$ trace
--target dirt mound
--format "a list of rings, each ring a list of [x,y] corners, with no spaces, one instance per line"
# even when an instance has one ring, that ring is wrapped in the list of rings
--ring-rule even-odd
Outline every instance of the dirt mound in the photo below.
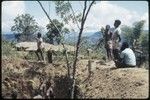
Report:
[[[106,63],[106,65],[102,65],[96,62],[96,70],[94,70],[91,76],[88,76],[88,75],[85,71],[84,75],[85,73],[87,77],[80,77],[80,87],[82,91],[84,94],[85,98],[148,98],[149,94],[148,74],[148,70],[141,68],[125,68],[115,69],[114,66],[113,62]]]
[[[80,60],[77,64],[76,85],[77,83],[76,90],[76,97],[79,98],[147,98],[149,94],[148,93],[149,88],[148,81],[148,70],[141,68],[126,68],[114,69],[114,66],[115,67],[113,62],[105,63],[104,61],[96,60],[92,60],[90,63],[93,68],[89,69],[89,60]],[[11,96],[12,90],[16,90],[18,94],[18,98],[32,98],[32,94],[31,96],[29,89],[31,88],[27,84],[29,80],[32,80],[34,84],[33,90],[34,92],[38,90],[40,84],[40,80],[41,78],[45,79],[51,76],[54,82],[54,90],[55,98],[69,98],[70,92],[70,81],[66,75],[67,73],[67,68],[65,62],[57,62],[53,64],[50,64],[41,62],[33,61],[29,61],[21,59],[2,59],[2,96],[5,98],[11,98]]]

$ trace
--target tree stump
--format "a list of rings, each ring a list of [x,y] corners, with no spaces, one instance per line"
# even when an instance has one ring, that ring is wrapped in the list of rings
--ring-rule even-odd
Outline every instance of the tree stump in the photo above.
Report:
[[[47,51],[48,63],[52,63],[52,50],[49,50]]]

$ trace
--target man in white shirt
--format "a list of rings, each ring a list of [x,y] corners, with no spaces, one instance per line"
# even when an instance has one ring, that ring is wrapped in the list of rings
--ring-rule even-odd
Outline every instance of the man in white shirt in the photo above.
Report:
[[[122,52],[121,52],[120,56],[120,60],[116,61],[115,62],[116,66],[119,68],[133,67],[137,66],[136,65],[136,58],[134,53],[132,49],[129,48],[129,44],[127,42],[123,42],[121,49]]]
[[[43,40],[41,36],[41,33],[38,33],[37,36],[37,49],[36,54],[38,58],[39,61],[40,59],[39,54],[38,54],[39,52],[42,58],[42,60],[44,60],[43,53],[43,49],[42,51],[43,47],[43,44],[42,46]]]
[[[112,28],[108,31],[112,34],[112,38],[113,52],[113,56],[114,60],[120,59],[119,58],[119,50],[120,46],[119,48],[119,42],[121,42],[121,36],[120,38],[121,31],[119,27],[121,23],[121,21],[119,20],[115,20],[114,24],[114,28]]]

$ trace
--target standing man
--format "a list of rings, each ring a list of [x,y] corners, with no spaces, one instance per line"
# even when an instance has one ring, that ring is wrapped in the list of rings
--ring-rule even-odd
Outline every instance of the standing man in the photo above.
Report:
[[[120,27],[121,21],[119,20],[115,20],[114,25],[114,29],[113,27],[110,31],[111,34],[112,32],[112,42],[113,46],[112,44],[113,48],[113,59],[115,60],[119,59],[119,52],[120,48],[119,50],[120,46],[119,48],[119,42],[121,42],[121,36],[120,38],[121,31],[119,25]]]
[[[39,34],[38,32],[37,36],[36,40],[37,38],[37,49],[36,54],[38,58],[38,60],[41,60],[38,53],[40,53],[41,56],[43,61],[44,61],[43,50],[43,40],[40,32]]]

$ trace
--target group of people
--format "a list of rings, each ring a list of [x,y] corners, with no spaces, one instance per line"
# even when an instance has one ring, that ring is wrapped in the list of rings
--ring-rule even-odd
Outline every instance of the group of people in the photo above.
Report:
[[[119,20],[115,20],[114,25],[113,29],[112,27],[111,29],[110,25],[106,25],[106,27],[104,31],[105,49],[106,47],[107,56],[109,60],[113,60],[115,63],[117,67],[132,67],[136,66],[136,60],[135,55],[132,49],[129,48],[129,44],[127,42],[123,42],[122,45],[123,46],[120,46],[121,42],[121,38],[120,33],[121,35],[121,30],[119,26],[121,25],[121,21]],[[40,60],[41,60],[38,53],[40,53],[42,60],[44,60],[43,53],[43,49],[42,51],[43,47],[42,45],[43,39],[42,41],[41,33],[38,33],[37,38],[37,49],[36,53],[39,61]]]
[[[113,29],[112,27],[111,29],[110,25],[106,25],[106,27],[104,31],[104,32],[105,48],[107,53],[107,57],[109,60],[113,60],[115,62],[116,66],[117,67],[121,68],[130,67],[135,67],[136,65],[136,59],[135,55],[133,51],[129,46],[128,42],[123,42],[121,46],[121,35],[120,37],[121,31],[119,26],[121,25],[121,21],[119,20],[115,20],[114,25]]]

